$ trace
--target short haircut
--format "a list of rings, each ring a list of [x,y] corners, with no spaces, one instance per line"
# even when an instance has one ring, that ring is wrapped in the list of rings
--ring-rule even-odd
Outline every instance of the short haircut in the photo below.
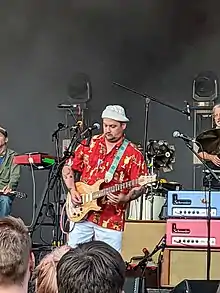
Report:
[[[213,116],[215,111],[215,110],[220,108],[220,104],[216,104],[213,108],[212,110]]]
[[[57,264],[61,258],[70,248],[67,246],[62,246],[55,249],[41,260],[39,264],[35,269],[33,279],[36,280],[35,292],[38,293],[56,293],[58,292],[56,276],[56,268]]]
[[[0,286],[17,284],[18,285],[22,285],[28,270],[29,266],[30,257],[31,251],[31,239],[28,233],[28,230],[24,223],[20,218],[16,218],[9,216],[10,217],[1,218],[0,221]]]
[[[118,293],[122,291],[125,280],[125,264],[119,252],[107,244],[101,241],[92,241],[83,244],[79,244],[76,248],[72,249],[63,256],[59,262],[57,268],[57,273],[58,293],[64,293]]]
[[[7,130],[1,127],[0,128],[0,133],[5,136],[6,139],[8,136]]]

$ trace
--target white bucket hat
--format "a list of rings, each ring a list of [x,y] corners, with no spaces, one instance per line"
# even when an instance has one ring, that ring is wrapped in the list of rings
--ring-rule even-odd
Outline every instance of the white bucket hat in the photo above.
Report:
[[[128,122],[129,120],[126,116],[125,111],[123,107],[119,105],[110,105],[105,108],[106,109],[102,112],[102,116],[100,117],[105,118],[112,119],[121,122]]]

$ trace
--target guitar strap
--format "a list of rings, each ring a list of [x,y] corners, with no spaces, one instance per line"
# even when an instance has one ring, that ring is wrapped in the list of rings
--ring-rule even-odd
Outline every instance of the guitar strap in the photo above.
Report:
[[[123,155],[125,150],[127,147],[129,143],[130,142],[126,139],[125,138],[122,144],[118,150],[112,163],[108,171],[106,172],[105,177],[105,181],[106,183],[110,182],[113,178],[115,172],[121,159]]]

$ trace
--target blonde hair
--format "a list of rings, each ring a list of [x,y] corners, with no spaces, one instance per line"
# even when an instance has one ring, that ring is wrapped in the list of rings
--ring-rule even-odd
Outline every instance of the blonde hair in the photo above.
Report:
[[[35,292],[38,293],[56,293],[58,292],[56,276],[56,268],[57,264],[61,258],[61,257],[71,248],[65,245],[55,249],[49,254],[44,257],[36,268],[34,272],[33,278],[36,282],[36,288]]]

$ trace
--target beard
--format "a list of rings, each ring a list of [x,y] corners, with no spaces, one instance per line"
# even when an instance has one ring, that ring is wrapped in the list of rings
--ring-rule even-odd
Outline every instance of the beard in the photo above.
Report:
[[[119,141],[122,137],[123,136],[119,137],[116,137],[110,134],[105,134],[105,139],[109,142],[114,143]]]

